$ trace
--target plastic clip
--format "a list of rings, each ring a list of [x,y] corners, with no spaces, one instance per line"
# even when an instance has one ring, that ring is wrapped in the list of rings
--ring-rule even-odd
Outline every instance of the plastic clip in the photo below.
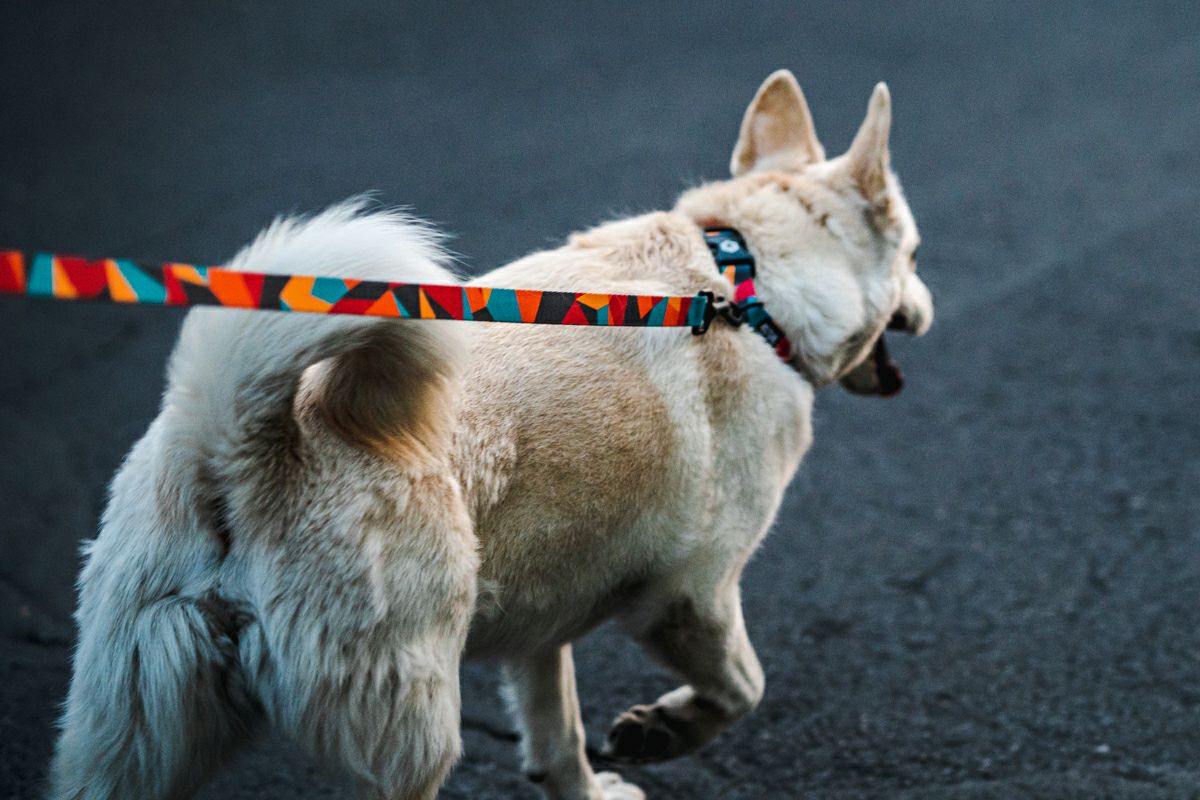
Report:
[[[696,300],[703,300],[704,302],[702,318],[698,323],[693,325],[691,329],[693,335],[702,335],[706,333],[711,323],[717,314],[716,298],[713,292],[709,291],[701,291],[696,295]]]

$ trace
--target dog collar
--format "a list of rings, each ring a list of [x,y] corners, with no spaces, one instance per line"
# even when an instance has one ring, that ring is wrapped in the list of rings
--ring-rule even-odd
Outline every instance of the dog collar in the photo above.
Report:
[[[765,340],[782,360],[789,361],[792,354],[792,345],[787,336],[766,310],[755,289],[756,263],[741,234],[733,228],[715,227],[704,229],[705,241],[716,263],[718,271],[729,281],[733,289],[733,299],[727,304],[715,305],[716,311],[735,327],[746,323]]]

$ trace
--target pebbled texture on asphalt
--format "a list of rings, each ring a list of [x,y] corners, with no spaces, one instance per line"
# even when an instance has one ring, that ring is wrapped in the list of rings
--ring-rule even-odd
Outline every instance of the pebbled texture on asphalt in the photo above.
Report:
[[[369,189],[453,230],[466,271],[482,271],[615,214],[666,207],[689,182],[723,175],[741,113],[762,77],[783,65],[800,76],[828,150],[848,144],[875,80],[888,80],[895,100],[894,160],[923,230],[922,269],[936,296],[939,318],[927,339],[895,345],[910,382],[901,398],[880,402],[828,391],[818,400],[816,444],[791,489],[775,530],[745,576],[746,617],[769,680],[759,711],[693,758],[623,772],[655,798],[1200,798],[1200,413],[1200,156],[1200,15],[1191,3],[917,3],[903,13],[871,2],[722,4],[447,3],[71,3],[13,1],[0,8],[0,244],[153,260],[222,261],[280,211],[309,210]],[[72,596],[80,541],[92,535],[110,474],[154,413],[180,314],[152,309],[61,305],[3,299],[0,316],[0,798],[37,797],[68,675]],[[463,670],[466,755],[442,791],[445,798],[536,798],[520,774],[491,664],[471,664]],[[613,715],[674,685],[612,630],[602,629],[578,646],[579,683],[590,736],[598,743]],[[285,744],[268,741],[202,792],[205,799],[342,797],[338,786]]]

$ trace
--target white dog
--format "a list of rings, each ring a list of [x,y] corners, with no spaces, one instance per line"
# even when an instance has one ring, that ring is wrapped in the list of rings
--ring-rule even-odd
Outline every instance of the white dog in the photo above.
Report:
[[[854,391],[884,393],[899,387],[880,335],[890,321],[922,334],[933,319],[930,294],[915,274],[916,228],[889,162],[890,99],[884,84],[876,87],[864,122],[847,154],[827,160],[793,75],[780,70],[763,84],[746,113],[732,160],[733,178],[685,192],[675,209],[602,225],[478,279],[485,286],[660,294],[731,293],[703,238],[706,225],[736,228],[757,259],[756,294],[792,347],[780,354],[754,329],[717,320],[704,337],[678,329],[574,328],[275,314],[208,309],[190,312],[172,358],[161,413],[124,461],[80,580],[80,637],[51,780],[54,800],[185,798],[260,728],[270,725],[346,776],[366,798],[432,798],[460,752],[458,671],[461,656],[495,657],[504,664],[529,775],[552,798],[641,798],[640,789],[588,766],[569,644],[605,618],[617,617],[648,653],[681,676],[684,686],[618,717],[605,749],[614,760],[658,761],[695,750],[757,705],[764,676],[746,634],[738,593],[741,570],[773,521],[784,490],[810,443],[813,391],[838,379]],[[350,204],[309,219],[278,221],[230,263],[236,269],[408,281],[452,282],[432,232],[410,219]]]

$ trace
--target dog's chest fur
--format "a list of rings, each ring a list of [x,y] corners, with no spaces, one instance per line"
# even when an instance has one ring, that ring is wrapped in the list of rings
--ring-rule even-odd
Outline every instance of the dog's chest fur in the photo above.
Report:
[[[632,608],[642,598],[659,594],[668,601],[672,586],[745,559],[761,539],[810,440],[811,388],[748,329],[733,330],[719,323],[703,338],[672,329],[585,329],[491,326],[475,335],[473,364],[465,377],[455,450],[456,466],[472,514],[482,554],[480,597],[468,649],[476,654],[499,654],[537,645],[570,640],[610,614]],[[677,214],[654,214],[607,225],[578,236],[560,250],[535,254],[479,279],[482,284],[651,293],[683,293],[724,288],[695,225]]]

